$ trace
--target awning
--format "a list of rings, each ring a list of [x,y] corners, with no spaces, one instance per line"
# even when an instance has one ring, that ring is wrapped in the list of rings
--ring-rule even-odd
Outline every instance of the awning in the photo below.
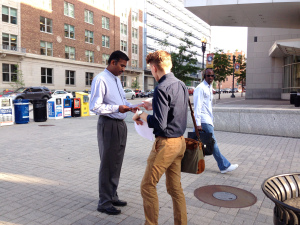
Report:
[[[300,56],[300,39],[288,39],[286,40],[281,40],[275,41],[273,45],[270,49],[269,52],[269,56],[272,57],[285,57],[291,55],[296,55]]]

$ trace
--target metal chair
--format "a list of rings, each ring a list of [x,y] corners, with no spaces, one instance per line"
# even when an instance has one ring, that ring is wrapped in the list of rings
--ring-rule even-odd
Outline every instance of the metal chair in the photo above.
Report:
[[[293,173],[291,174],[277,175],[269,178],[264,181],[261,187],[265,195],[275,203],[273,218],[274,225],[299,225],[300,219],[300,173]]]

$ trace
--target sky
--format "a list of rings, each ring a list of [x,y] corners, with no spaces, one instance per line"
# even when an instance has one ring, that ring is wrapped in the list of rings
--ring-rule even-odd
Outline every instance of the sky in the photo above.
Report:
[[[228,51],[233,52],[237,49],[239,51],[244,51],[246,55],[247,53],[247,28],[245,27],[233,27],[215,26],[211,26],[211,40],[212,46],[211,51],[214,51],[215,47],[222,49],[226,52]]]

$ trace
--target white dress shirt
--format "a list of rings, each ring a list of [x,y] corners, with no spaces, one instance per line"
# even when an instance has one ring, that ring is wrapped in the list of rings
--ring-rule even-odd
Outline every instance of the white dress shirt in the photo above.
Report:
[[[194,110],[195,118],[197,126],[201,126],[201,123],[205,123],[214,126],[213,122],[212,105],[213,96],[212,91],[212,85],[209,85],[205,80],[199,84],[194,91],[193,95],[194,105]]]
[[[126,100],[125,93],[122,86],[119,78],[106,69],[100,73],[93,79],[91,87],[90,110],[98,115],[104,115],[111,118],[118,119],[126,119],[126,113],[119,113],[119,105],[126,105],[131,107],[131,104]]]

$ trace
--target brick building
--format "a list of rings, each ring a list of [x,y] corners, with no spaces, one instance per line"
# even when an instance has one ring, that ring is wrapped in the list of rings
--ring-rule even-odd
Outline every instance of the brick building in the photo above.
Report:
[[[22,70],[25,86],[45,86],[51,89],[65,89],[69,91],[76,91],[89,90],[93,77],[105,69],[109,55],[116,50],[121,50],[129,56],[130,60],[124,73],[120,78],[124,87],[131,87],[132,82],[137,79],[141,89],[143,84],[143,72],[142,68],[143,62],[142,58],[143,52],[143,8],[138,0],[129,1],[126,7],[115,7],[122,4],[122,0],[105,0],[101,1],[91,0],[20,0],[3,0],[0,4],[2,11],[2,20],[0,24],[0,31],[2,35],[0,53],[0,68],[2,72],[2,79],[0,79],[0,91],[11,88],[11,84],[16,78],[16,69]]]

